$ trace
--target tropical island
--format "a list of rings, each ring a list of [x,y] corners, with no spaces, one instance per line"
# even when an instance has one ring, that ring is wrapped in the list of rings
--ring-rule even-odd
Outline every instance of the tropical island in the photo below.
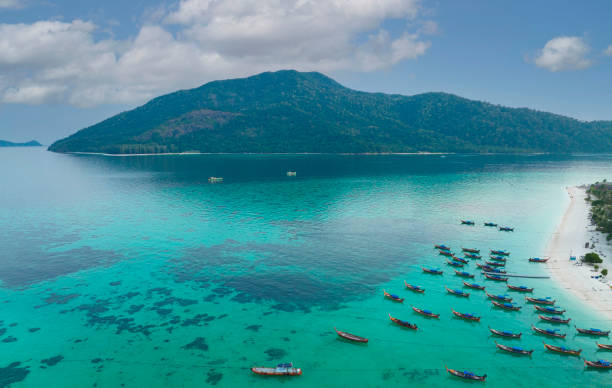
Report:
[[[4,140],[0,140],[0,147],[35,147],[41,146],[43,145],[38,142],[39,141],[33,140],[26,142],[20,143],[12,142]]]
[[[411,96],[356,91],[345,87],[321,73],[288,70],[263,73],[246,78],[211,82],[194,89],[177,91],[154,99],[135,109],[121,113],[56,142],[48,148],[55,152],[83,152],[117,154],[166,153],[198,152],[205,153],[400,153],[437,152],[452,153],[527,152],[564,153],[581,152],[608,152],[612,147],[612,121],[582,121],[559,115],[523,108],[510,108],[467,99],[447,93],[428,93]]]

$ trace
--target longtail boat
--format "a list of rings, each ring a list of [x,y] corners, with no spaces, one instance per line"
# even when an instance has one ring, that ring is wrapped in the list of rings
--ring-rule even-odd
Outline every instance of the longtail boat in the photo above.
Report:
[[[525,299],[527,302],[536,303],[534,304],[552,305],[556,302],[555,300],[550,298],[550,297],[541,298],[525,297]]]
[[[469,297],[470,294],[463,291],[462,290],[450,289],[447,287],[444,288],[448,291],[446,292],[459,296],[465,297]]]
[[[481,259],[482,257],[481,255],[469,253],[464,253],[464,256],[472,259]]]
[[[527,350],[517,347],[512,347],[500,344],[499,344],[495,341],[496,346],[500,349],[511,353],[525,355],[531,355],[533,352],[533,350]]]
[[[412,309],[416,312],[425,316],[433,318],[439,318],[440,314],[436,314],[431,312],[432,311],[422,309],[412,306]]]
[[[459,271],[455,270],[455,274],[458,276],[470,278],[474,278],[476,276],[473,274],[468,273],[470,272],[463,271]]]
[[[534,257],[530,258],[529,257],[529,262],[544,263],[545,263],[550,259],[545,259]]]
[[[477,267],[481,268],[484,272],[506,273],[506,271],[500,268],[495,268],[490,266],[486,264],[482,264],[476,263]]]
[[[511,303],[506,302],[502,303],[496,301],[492,301],[492,304],[497,307],[507,310],[518,311],[521,309],[521,306],[517,306]]]
[[[451,248],[443,244],[438,244],[440,245],[435,245],[435,247],[436,249],[450,251]]]
[[[508,338],[520,338],[522,334],[523,333],[514,333],[507,331],[502,331],[490,328],[491,327],[488,327],[491,332],[496,335]]]
[[[469,261],[465,259],[459,257],[453,256],[452,259],[453,261],[457,261],[462,263],[467,264],[469,263]]]
[[[253,372],[260,375],[277,376],[295,376],[303,374],[301,368],[295,368],[292,363],[282,363],[274,367],[252,367],[251,370]]]
[[[492,280],[506,282],[508,281],[508,278],[497,275],[485,273],[484,275],[486,279]]]
[[[490,298],[491,299],[507,302],[512,302],[512,297],[510,297],[507,295],[493,295],[485,292],[486,296]]]
[[[462,251],[464,252],[475,253],[480,253],[480,250],[479,249],[471,248],[466,248],[462,247]]]
[[[606,331],[594,328],[585,329],[579,328],[575,326],[576,329],[579,333],[584,334],[599,336],[608,336],[610,332],[610,330]]]
[[[482,286],[476,283],[472,283],[466,282],[464,280],[463,284],[468,287],[471,288],[480,290],[484,290],[485,288],[485,286]]]
[[[612,350],[612,344],[601,344],[596,342],[596,345],[601,349],[608,350]]]
[[[396,302],[400,302],[400,303],[404,301],[404,298],[401,298],[397,295],[388,293],[384,290],[383,289],[383,293],[385,297]]]
[[[439,253],[441,255],[447,256],[451,257],[455,255],[452,252],[444,250],[440,250]]]
[[[567,334],[563,333],[558,333],[558,329],[543,329],[536,327],[533,325],[530,327],[536,332],[541,334],[558,338],[565,338]]]
[[[404,280],[405,286],[406,288],[416,292],[422,293],[426,290],[425,289],[419,286],[414,285],[410,284],[405,281]]]
[[[543,341],[544,346],[549,350],[560,353],[568,355],[580,356],[582,349],[576,350],[569,349],[562,346],[558,346],[547,344]]]
[[[492,261],[485,261],[486,264],[493,267],[504,267],[505,265],[505,263]]]
[[[490,253],[494,255],[505,256],[509,256],[510,254],[510,252],[502,250],[490,250]]]
[[[500,226],[499,229],[501,231],[514,231],[514,227],[502,226]]]
[[[605,369],[611,369],[612,367],[612,363],[606,360],[591,361],[585,360],[585,365],[588,367],[598,368]]]
[[[437,268],[429,268],[421,267],[423,272],[432,274],[441,275],[443,274],[443,271]]]
[[[497,227],[498,225],[497,223],[487,222],[486,223],[485,221],[484,226],[493,227]]]
[[[512,290],[523,292],[533,292],[533,288],[529,288],[525,286],[515,286],[508,284],[507,283],[507,287]]]
[[[449,265],[457,267],[464,267],[464,264],[460,262],[452,260],[448,260],[445,262]]]
[[[507,258],[503,256],[490,255],[490,260],[492,260],[498,262],[504,262],[504,264],[507,260]]]
[[[551,316],[544,316],[540,314],[537,316],[542,320],[554,323],[564,324],[568,324],[571,320],[571,318],[565,319],[559,318],[561,317]]]
[[[363,343],[367,343],[369,339],[362,337],[352,334],[346,332],[340,331],[335,328],[334,329],[338,335],[339,336],[348,340]]]
[[[451,308],[452,311],[454,315],[463,319],[474,321],[480,321],[480,317],[473,315],[474,314],[462,313],[458,312]]]
[[[534,306],[534,307],[536,311],[544,312],[545,313],[561,315],[561,314],[565,313],[566,310],[560,310],[556,308],[552,307],[547,307],[549,306],[544,307],[537,305]]]
[[[484,382],[487,376],[486,374],[480,376],[468,371],[460,371],[452,369],[449,368],[445,366],[446,369],[448,373],[454,376],[469,380],[479,381],[483,381]]]
[[[416,324],[412,324],[406,321],[401,320],[393,317],[389,314],[389,317],[391,321],[403,327],[409,328],[410,329],[417,330],[417,326]]]
[[[470,225],[475,225],[475,222],[471,220],[460,220],[461,222],[461,224]]]

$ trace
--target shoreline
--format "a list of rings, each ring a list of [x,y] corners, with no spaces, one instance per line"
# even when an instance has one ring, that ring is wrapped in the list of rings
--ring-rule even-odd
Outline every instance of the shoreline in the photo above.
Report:
[[[596,231],[589,218],[590,206],[585,200],[586,196],[586,191],[584,187],[566,187],[570,201],[558,225],[547,243],[546,256],[551,258],[546,265],[552,277],[567,291],[606,318],[612,320],[612,290],[609,286],[609,281],[601,282],[590,277],[600,273],[594,273],[592,266],[585,264],[581,266],[574,264],[580,261],[580,257],[589,252],[597,252],[603,261],[599,266],[599,272],[605,267],[612,272],[612,247],[606,243],[605,235]],[[570,254],[577,257],[576,261],[569,261]],[[585,242],[589,242],[589,248],[585,248]],[[595,248],[590,247],[595,243]]]
[[[301,152],[294,153],[290,152],[270,153],[255,153],[249,152],[237,153],[223,152],[215,153],[193,152],[163,153],[140,153],[120,154],[116,154],[93,152],[66,152],[62,154],[91,155],[95,155],[117,157],[144,156],[158,156],[181,155],[451,155],[456,154],[451,152],[424,152],[402,153],[329,153]]]

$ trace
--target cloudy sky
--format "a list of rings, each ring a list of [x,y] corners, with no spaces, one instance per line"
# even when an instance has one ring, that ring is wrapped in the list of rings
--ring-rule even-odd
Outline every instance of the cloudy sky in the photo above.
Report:
[[[35,138],[47,144],[116,113],[140,105],[152,97],[179,89],[195,87],[212,80],[246,76],[267,70],[290,69],[324,72],[350,88],[410,95],[430,91],[443,91],[507,106],[524,106],[566,115],[585,120],[612,119],[612,30],[609,19],[612,7],[610,1],[556,1],[350,0],[109,0],[0,0],[0,139],[20,141]]]

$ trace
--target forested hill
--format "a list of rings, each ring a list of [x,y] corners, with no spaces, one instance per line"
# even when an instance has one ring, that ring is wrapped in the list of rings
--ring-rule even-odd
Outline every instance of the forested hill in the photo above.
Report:
[[[18,143],[4,140],[0,140],[0,147],[28,147],[43,146],[38,141],[34,140],[28,141],[29,142]]]
[[[442,93],[431,93],[409,96],[369,93],[352,90],[319,73],[305,73],[294,71],[266,72],[247,78],[211,82],[194,89],[179,91],[156,98],[133,110],[121,113],[54,143],[48,149],[59,152],[149,153],[197,151],[239,153],[323,152],[332,153],[402,152],[610,152],[612,148],[612,121],[585,122],[563,116],[522,108],[509,108]]]

